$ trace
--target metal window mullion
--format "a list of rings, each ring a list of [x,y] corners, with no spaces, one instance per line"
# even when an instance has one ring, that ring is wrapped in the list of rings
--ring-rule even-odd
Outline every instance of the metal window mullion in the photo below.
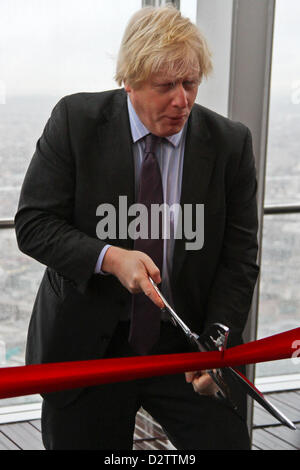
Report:
[[[142,0],[142,7],[149,6],[153,6],[157,7],[164,6],[164,5],[172,3],[179,11],[180,7],[180,0]]]
[[[231,119],[245,123],[251,130],[253,138],[253,144],[257,170],[258,188],[259,233],[258,237],[260,248],[258,257],[259,263],[261,259],[262,231],[263,225],[265,181],[268,125],[269,103],[270,90],[273,34],[275,7],[275,0],[234,0],[233,7],[231,64],[228,110],[228,115]],[[245,339],[249,341],[256,339],[259,286],[257,286],[253,301],[253,308],[248,322]]]
[[[14,220],[12,219],[3,219],[1,220],[0,221],[0,229],[3,229],[14,228]]]
[[[258,238],[260,247],[258,257],[259,265],[261,260],[261,253],[263,226],[265,182],[268,126],[273,38],[275,10],[275,0],[234,0],[233,5],[232,28],[231,60],[228,102],[228,115],[232,120],[244,122],[252,131],[254,153],[256,158],[258,189],[257,195],[259,218],[259,231]],[[257,323],[259,296],[259,281],[254,292],[252,307],[245,331],[245,338],[247,342],[256,339],[257,333]],[[253,412],[253,404],[249,400],[248,405],[248,422],[250,434],[252,430]],[[252,382],[255,375],[255,366],[250,364],[247,368],[247,375]]]

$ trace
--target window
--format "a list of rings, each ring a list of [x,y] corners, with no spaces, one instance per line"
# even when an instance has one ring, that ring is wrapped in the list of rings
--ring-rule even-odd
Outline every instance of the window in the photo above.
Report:
[[[16,241],[12,221],[16,211],[20,188],[37,141],[56,102],[64,95],[82,91],[100,91],[118,87],[113,79],[117,53],[125,26],[130,16],[141,7],[141,0],[113,0],[109,2],[102,0],[25,0],[2,0],[0,4],[0,153],[1,166],[0,179],[0,217],[5,223],[0,232],[0,275],[1,288],[0,311],[0,366],[22,365],[24,361],[25,344],[28,324],[34,300],[44,267],[35,261],[19,252]],[[0,401],[1,405],[39,400],[36,396]]]
[[[37,141],[55,103],[64,95],[82,91],[101,91],[118,87],[113,79],[118,49],[125,26],[131,14],[142,6],[140,0],[106,2],[105,0],[53,0],[49,1],[29,0],[2,0],[0,6],[0,42],[3,53],[1,66],[0,137],[2,169],[0,176],[0,218],[12,218],[16,209],[20,186]]]
[[[300,33],[298,23],[300,11],[300,3],[296,0],[276,0],[271,90],[266,181],[265,206],[282,206],[300,204],[300,164],[299,160],[300,146],[299,140],[300,116],[300,66],[299,51]],[[260,303],[258,321],[258,338],[282,332],[299,326],[300,314],[300,295],[298,283],[300,267],[300,213],[293,213],[291,208],[290,213],[269,215],[264,216],[260,294]],[[257,365],[257,376],[263,376],[293,374],[299,373],[299,364],[290,360],[285,360]]]

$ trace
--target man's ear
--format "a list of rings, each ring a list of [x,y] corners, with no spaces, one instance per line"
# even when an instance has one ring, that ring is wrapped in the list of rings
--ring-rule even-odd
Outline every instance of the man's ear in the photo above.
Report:
[[[126,92],[129,93],[131,92],[131,88],[129,84],[128,83],[124,83],[124,87]]]

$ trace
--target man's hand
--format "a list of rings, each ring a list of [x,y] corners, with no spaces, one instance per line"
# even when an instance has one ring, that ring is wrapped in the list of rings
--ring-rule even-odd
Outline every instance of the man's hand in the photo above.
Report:
[[[116,276],[122,284],[130,293],[134,294],[144,292],[159,308],[163,308],[164,304],[156,292],[149,280],[149,275],[157,285],[161,282],[160,271],[149,256],[142,252],[133,250],[131,251],[117,247],[109,247],[105,255],[102,264],[102,271],[110,273]]]
[[[186,382],[193,384],[194,391],[202,395],[215,395],[218,390],[218,387],[210,376],[206,370],[185,372]]]

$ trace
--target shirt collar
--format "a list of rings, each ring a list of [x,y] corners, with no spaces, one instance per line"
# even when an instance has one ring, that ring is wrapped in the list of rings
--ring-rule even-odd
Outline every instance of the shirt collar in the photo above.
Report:
[[[129,95],[127,95],[127,100],[130,124],[133,141],[134,143],[143,138],[150,133],[146,126],[142,123],[135,110],[131,102]],[[184,127],[177,133],[167,137],[165,137],[174,147],[178,147],[182,138],[187,122]]]

